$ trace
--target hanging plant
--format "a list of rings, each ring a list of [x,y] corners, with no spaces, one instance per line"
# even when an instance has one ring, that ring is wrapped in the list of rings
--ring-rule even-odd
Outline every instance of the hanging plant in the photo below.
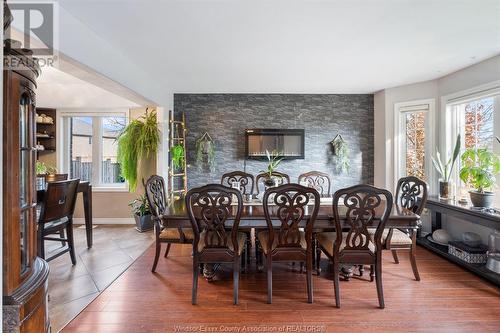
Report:
[[[174,168],[178,169],[182,167],[184,164],[184,148],[181,144],[177,144],[171,148],[171,157]]]
[[[341,173],[348,172],[350,168],[349,149],[347,143],[339,133],[331,142],[332,152],[337,171]]]
[[[215,171],[215,143],[208,133],[206,131],[200,138],[196,140],[196,152],[195,161],[198,168],[201,172],[203,169],[207,169],[211,171],[211,172]]]
[[[148,112],[147,108],[145,115],[131,121],[119,135],[117,139],[118,143],[118,160],[120,164],[122,177],[126,179],[130,186],[130,190],[134,191],[137,185],[137,177],[138,161],[142,159],[147,158],[154,154],[158,151],[160,140],[160,132],[158,128],[156,111]]]

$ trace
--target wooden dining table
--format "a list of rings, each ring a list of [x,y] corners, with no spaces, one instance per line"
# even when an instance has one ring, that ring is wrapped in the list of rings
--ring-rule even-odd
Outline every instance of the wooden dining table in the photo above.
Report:
[[[93,244],[93,236],[92,229],[93,231],[92,210],[92,184],[88,181],[80,181],[77,189],[77,193],[82,193],[83,198],[84,216],[85,221],[86,235],[87,246],[90,250]],[[39,205],[42,201],[45,194],[45,188],[37,188],[37,202]]]

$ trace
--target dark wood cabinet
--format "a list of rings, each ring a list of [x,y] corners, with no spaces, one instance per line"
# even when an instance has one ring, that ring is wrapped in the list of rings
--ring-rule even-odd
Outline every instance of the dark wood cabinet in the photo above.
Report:
[[[4,40],[4,57],[15,58],[27,65],[18,69],[4,69],[3,80],[3,198],[3,332],[48,332],[50,328],[47,303],[48,297],[48,264],[37,256],[36,235],[36,191],[35,187],[36,137],[35,98],[36,79],[40,70],[33,62],[29,51],[16,48],[14,42]]]

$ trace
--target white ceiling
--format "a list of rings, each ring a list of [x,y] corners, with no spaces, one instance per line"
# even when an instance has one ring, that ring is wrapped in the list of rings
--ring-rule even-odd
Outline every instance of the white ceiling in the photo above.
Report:
[[[292,0],[121,0],[59,0],[62,6],[84,24],[123,53],[161,84],[174,92],[227,93],[371,93],[385,88],[437,78],[500,53],[500,0],[340,0],[336,1]]]
[[[85,81],[79,79],[52,67],[44,67],[37,82],[37,106],[60,109],[65,108],[105,109],[128,108],[138,107],[139,105],[124,98]]]

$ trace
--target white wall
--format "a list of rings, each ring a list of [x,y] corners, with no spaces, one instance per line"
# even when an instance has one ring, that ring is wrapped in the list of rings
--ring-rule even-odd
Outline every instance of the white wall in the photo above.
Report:
[[[448,95],[457,93],[500,80],[500,55],[499,55],[438,79],[397,87],[389,88],[375,94],[375,130],[375,157],[374,164],[375,184],[394,190],[394,164],[393,159],[394,149],[392,141],[394,134],[394,103],[406,102],[425,99],[435,99],[436,106],[435,111],[435,128],[434,137],[436,141],[434,145],[441,151],[445,151],[446,136],[444,128],[444,120],[445,106],[442,102],[442,97]],[[455,238],[459,238],[461,233],[465,231],[474,231],[481,235],[484,243],[488,242],[486,238],[492,229],[479,226],[473,226],[469,223],[452,218],[444,218],[443,224],[452,234]],[[429,184],[432,194],[436,193],[437,184]],[[430,229],[429,225],[425,225],[423,230]]]

